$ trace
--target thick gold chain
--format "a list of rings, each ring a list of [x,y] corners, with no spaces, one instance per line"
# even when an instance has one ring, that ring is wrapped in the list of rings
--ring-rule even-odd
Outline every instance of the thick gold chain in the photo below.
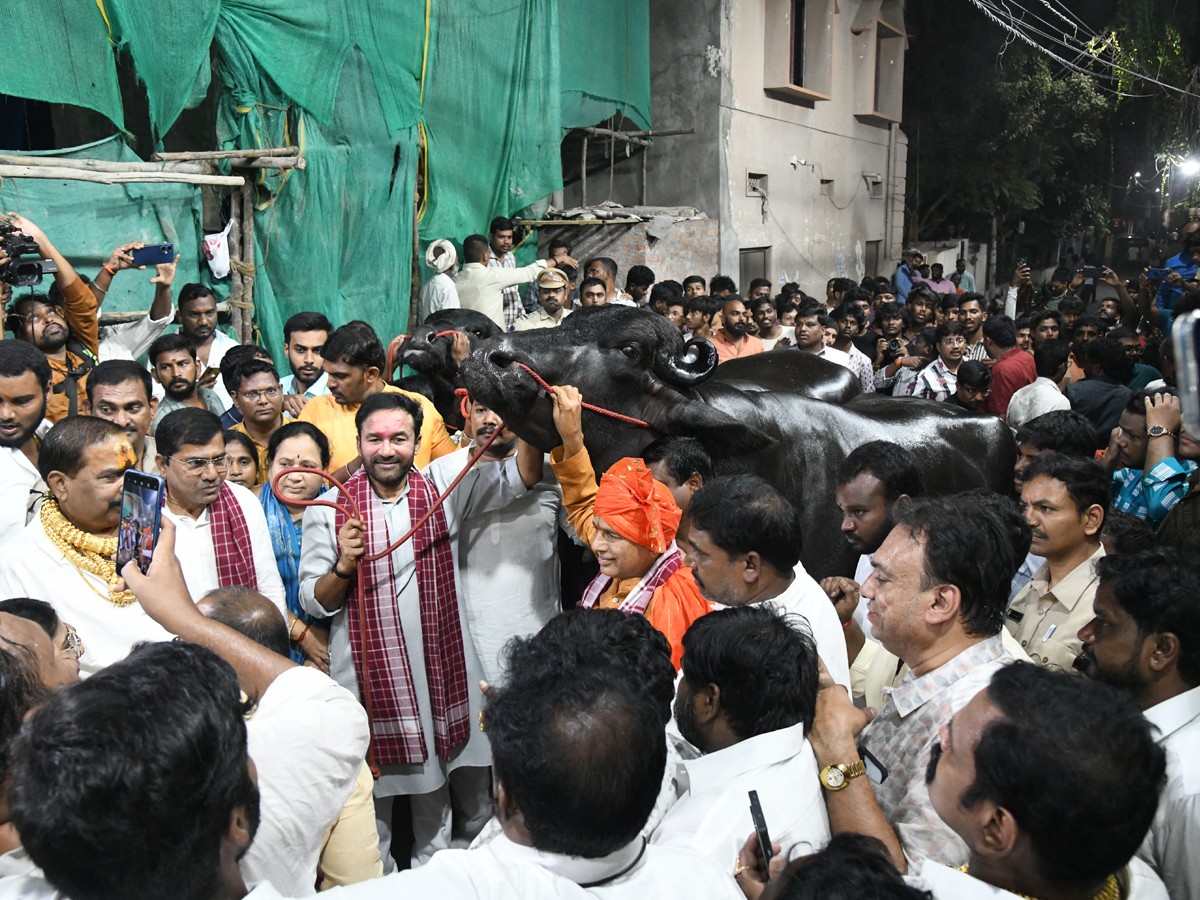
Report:
[[[40,521],[49,539],[79,574],[81,578],[96,595],[117,607],[128,607],[137,600],[131,592],[115,590],[120,578],[116,570],[115,556],[118,544],[118,538],[104,538],[81,531],[64,517],[53,497],[47,497],[43,503],[40,512]],[[108,586],[107,592],[100,592],[84,574],[85,571],[105,581]]]
[[[1103,888],[1094,896],[1093,900],[1121,900],[1121,892],[1119,880],[1115,874],[1111,874],[1107,879]],[[969,865],[958,866],[958,871],[965,873],[969,873]],[[1026,900],[1039,900],[1039,898],[1024,894],[1019,894]]]

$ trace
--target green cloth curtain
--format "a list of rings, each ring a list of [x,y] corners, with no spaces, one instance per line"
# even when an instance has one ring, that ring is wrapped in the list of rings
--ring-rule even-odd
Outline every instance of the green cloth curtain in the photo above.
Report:
[[[619,112],[643,129],[650,128],[649,29],[649,0],[610,0],[600,3],[589,0],[559,0],[559,52],[561,76],[561,124],[564,129],[594,125]]]

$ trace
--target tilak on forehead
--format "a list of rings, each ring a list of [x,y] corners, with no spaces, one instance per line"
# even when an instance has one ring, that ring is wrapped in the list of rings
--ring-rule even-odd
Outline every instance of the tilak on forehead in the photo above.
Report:
[[[136,466],[137,462],[137,455],[131,443],[128,440],[122,439],[117,441],[114,448],[116,456],[117,467],[123,470]]]

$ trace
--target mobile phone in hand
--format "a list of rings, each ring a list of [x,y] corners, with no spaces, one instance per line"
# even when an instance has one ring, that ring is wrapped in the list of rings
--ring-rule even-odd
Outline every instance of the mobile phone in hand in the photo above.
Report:
[[[769,873],[769,864],[773,855],[771,842],[756,790],[750,790],[748,794],[752,819],[764,862],[764,872]]]
[[[143,574],[148,570],[159,535],[161,524],[161,512],[165,483],[161,477],[129,468],[124,475],[118,545],[116,560],[118,574],[130,560],[136,561]]]
[[[139,268],[145,266],[172,263],[175,259],[175,252],[172,243],[162,243],[154,245],[150,245],[131,251],[133,266]]]

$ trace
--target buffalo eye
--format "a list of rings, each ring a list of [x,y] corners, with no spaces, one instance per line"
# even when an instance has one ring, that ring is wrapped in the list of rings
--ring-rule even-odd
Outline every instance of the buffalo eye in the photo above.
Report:
[[[632,344],[627,344],[620,347],[620,352],[630,359],[636,360],[640,357],[640,353],[637,347]]]

